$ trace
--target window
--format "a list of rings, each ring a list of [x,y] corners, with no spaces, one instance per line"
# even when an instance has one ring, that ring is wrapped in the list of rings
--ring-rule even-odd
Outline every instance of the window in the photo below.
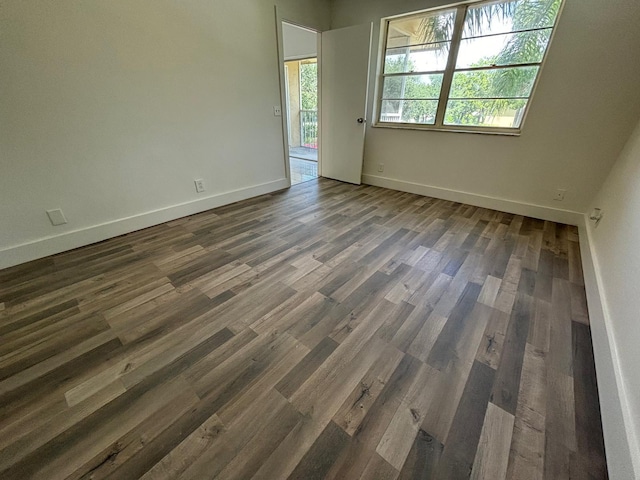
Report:
[[[562,0],[501,0],[476,2],[392,18],[385,20],[385,40],[383,66],[379,89],[377,125],[460,131],[519,134],[556,23]]]

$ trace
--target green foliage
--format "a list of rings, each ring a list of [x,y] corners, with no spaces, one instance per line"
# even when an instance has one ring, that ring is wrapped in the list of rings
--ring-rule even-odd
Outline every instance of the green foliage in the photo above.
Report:
[[[500,97],[529,97],[539,68],[535,67],[506,68],[455,73],[445,116],[445,124],[470,125],[484,125],[489,118],[520,110],[526,105],[526,100]],[[465,18],[464,37],[480,36],[495,32],[492,26],[497,22],[502,25],[511,23],[512,31],[553,27],[562,0],[507,0],[500,2],[469,7]],[[541,62],[549,41],[550,29],[511,35],[504,47],[496,56],[482,58],[471,67],[499,65],[505,66]],[[425,82],[418,75],[386,78],[384,98],[438,98],[442,82]],[[421,22],[419,35],[423,43],[447,40],[451,38],[455,17],[450,11],[435,15],[427,16]],[[434,102],[403,101],[383,103],[383,113],[390,113],[397,106],[396,113],[402,111],[402,121],[426,123],[425,119],[435,116]],[[385,73],[411,72],[414,65],[407,65],[407,61],[399,57],[386,59]]]
[[[490,75],[495,71],[473,71],[462,74],[456,74],[445,115],[445,123],[456,125],[483,125],[491,117],[510,111],[516,111],[526,106],[526,100],[516,99],[487,99],[482,97],[493,97],[492,93],[495,88],[496,75]],[[532,78],[528,79],[531,84],[535,78],[535,71]],[[465,98],[470,100],[456,100],[456,98]]]
[[[301,110],[317,110],[317,63],[301,63],[300,66],[301,101]]]
[[[550,37],[550,30],[542,30],[525,35],[514,35],[498,55],[495,63],[503,65],[516,64],[528,62],[535,58],[541,60],[547,47]],[[513,29],[518,30],[549,27],[553,26],[561,4],[561,0],[520,0],[515,2],[516,6],[512,15]],[[497,88],[508,89],[519,82],[525,81],[521,75],[522,71],[501,70],[495,81]]]
[[[432,14],[423,18],[418,29],[418,38],[420,39],[419,43],[427,43],[448,41],[452,38],[455,22],[456,15],[455,11],[448,11],[448,12]]]
[[[385,81],[383,98],[392,99],[433,99],[431,100],[391,100],[383,103],[383,113],[402,113],[401,122],[433,123],[437,107],[437,102],[442,86],[442,75],[414,75],[387,77]],[[387,72],[401,72],[407,70],[407,65],[411,69],[411,63],[400,57],[394,59],[388,58],[385,67]]]
[[[492,70],[483,70],[457,73],[454,77],[445,119],[446,124],[473,125],[482,125],[488,118],[507,111],[516,111],[525,106],[526,101],[518,99],[486,100],[487,97],[511,96],[528,96],[536,75],[537,67],[520,68],[515,74],[521,78],[512,84],[506,90],[500,90],[496,83],[500,71]],[[384,83],[383,99],[426,99],[421,101],[413,100],[393,100],[383,101],[382,114],[402,114],[400,121],[412,123],[433,123],[442,86],[442,75],[408,75],[387,77]],[[395,70],[394,62],[403,62],[397,59],[386,62]],[[454,100],[456,99],[473,99],[471,100]]]
[[[548,27],[552,26],[558,13],[562,0],[504,0],[500,2],[484,4],[468,8],[464,26],[464,37],[479,36],[486,34],[495,22],[511,21],[515,30],[523,30]],[[425,16],[421,21],[418,31],[418,37],[421,43],[437,42],[450,40],[452,35],[455,22],[455,13],[449,11]]]
[[[450,101],[446,110],[445,119],[445,123],[449,124],[464,125],[480,125],[494,112],[492,106],[497,107],[505,107],[504,101],[471,100],[461,101]],[[455,76],[452,90],[450,97],[457,98],[475,98],[489,96],[484,92],[488,92],[491,88],[491,77],[485,74],[487,71],[472,71],[461,75],[459,74]]]

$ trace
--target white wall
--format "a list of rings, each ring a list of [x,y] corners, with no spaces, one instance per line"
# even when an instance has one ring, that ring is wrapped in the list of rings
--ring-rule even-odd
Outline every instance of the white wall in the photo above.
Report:
[[[605,3],[597,0],[566,0],[565,8],[522,134],[518,137],[403,130],[368,127],[364,163],[365,181],[374,181],[398,188],[412,188],[411,183],[437,187],[435,194],[441,196],[449,190],[472,193],[461,200],[509,209],[517,205],[507,202],[492,204],[484,196],[550,208],[584,212],[628,137],[640,112],[640,62],[636,59],[640,48],[640,3],[636,0],[611,0]],[[375,27],[374,45],[378,46],[381,17],[452,3],[448,0],[338,0],[333,3],[332,29],[372,21]],[[567,189],[566,200],[562,203],[551,200],[558,187]],[[372,82],[369,111],[371,117],[374,95]],[[384,163],[384,173],[377,173],[378,163]],[[551,213],[539,208],[542,215]],[[401,180],[392,184],[388,179]],[[415,187],[416,191],[429,192]]]
[[[286,186],[281,118],[274,117],[273,108],[280,100],[274,3],[262,0],[95,0],[84,2],[69,0],[2,0],[0,12],[0,268],[256,194]],[[321,29],[329,26],[329,1],[305,0],[277,0],[278,6],[287,18]],[[63,227],[51,227],[44,210],[61,207],[70,222]],[[192,182],[197,178],[205,179],[208,191],[197,196]]]
[[[310,58],[317,56],[317,33],[288,23],[283,23],[283,39],[284,57],[285,61]]]
[[[640,437],[640,375],[638,371],[640,364],[640,283],[638,276],[640,269],[640,122],[591,205],[602,209],[604,216],[597,228],[594,222],[589,222],[587,229],[605,319],[612,346],[612,354],[623,407],[623,418],[627,431],[621,430],[621,436],[627,435],[631,457],[635,462],[635,477],[631,472],[627,478],[640,478],[640,447],[637,442]],[[607,406],[603,405],[604,413]]]

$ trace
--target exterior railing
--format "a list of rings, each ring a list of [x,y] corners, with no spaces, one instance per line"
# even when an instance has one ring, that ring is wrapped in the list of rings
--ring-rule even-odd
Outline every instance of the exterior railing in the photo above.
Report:
[[[399,113],[382,113],[380,117],[380,121],[383,122],[400,122],[401,120],[401,114]]]
[[[310,148],[317,149],[318,139],[318,115],[317,110],[300,110],[301,145]]]

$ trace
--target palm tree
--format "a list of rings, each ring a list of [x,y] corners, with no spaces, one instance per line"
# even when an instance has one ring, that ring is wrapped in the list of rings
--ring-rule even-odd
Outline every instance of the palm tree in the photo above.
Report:
[[[492,22],[497,20],[502,21],[509,18],[513,15],[515,1],[506,3],[490,4],[485,5],[481,8],[469,8],[467,15],[465,27],[465,31],[473,35],[480,33],[484,27],[490,26]],[[421,43],[442,42],[448,41],[452,38],[456,15],[452,14],[438,15],[424,17],[422,20],[418,30],[418,36],[422,39]]]
[[[465,16],[463,38],[480,37],[495,30],[494,25],[511,24],[511,31],[527,31],[522,33],[512,35],[497,55],[482,59],[479,66],[512,66],[541,60],[547,47],[550,36],[550,29],[554,24],[563,0],[507,0],[494,3],[488,3],[467,7]],[[532,85],[538,69],[508,68],[501,68],[492,72],[490,76],[491,82],[490,91],[501,92],[505,96],[522,96],[528,85]],[[447,42],[452,39],[455,20],[455,14],[441,14],[422,18],[417,34],[423,43],[438,42]],[[493,114],[498,110],[504,109],[508,102],[486,102],[482,114]],[[521,105],[522,101],[513,101],[513,106],[516,110],[516,104]],[[438,43],[441,48],[447,46],[447,43]]]
[[[496,3],[491,3],[468,7],[465,20],[465,37],[481,36],[489,31],[494,22],[504,23],[511,21],[514,31],[551,27],[558,13],[562,0],[509,0]],[[423,18],[418,29],[417,36],[421,39],[420,43],[428,43],[445,42],[451,39],[455,21],[455,15],[450,14],[428,16]],[[531,47],[525,42],[534,42],[535,47],[539,45],[535,38],[531,39],[527,36],[514,36],[499,55],[516,56],[519,51],[527,50]]]

